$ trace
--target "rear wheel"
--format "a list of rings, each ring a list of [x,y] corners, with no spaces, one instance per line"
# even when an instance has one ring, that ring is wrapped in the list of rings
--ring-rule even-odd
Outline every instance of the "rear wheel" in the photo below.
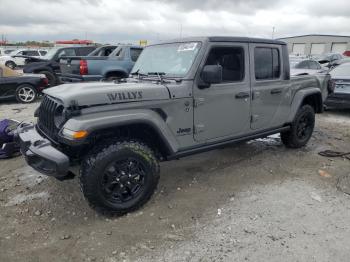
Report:
[[[151,149],[142,143],[129,140],[124,141],[110,141],[103,143],[86,157],[82,164],[80,180],[82,191],[85,197],[93,208],[102,213],[121,215],[137,209],[147,202],[154,192],[158,183],[159,177],[159,164]]]
[[[15,69],[17,65],[16,66],[15,62],[11,61],[7,61],[5,64],[5,66],[6,66],[11,69]]]
[[[309,105],[303,105],[297,112],[294,120],[289,131],[281,133],[281,139],[284,144],[288,147],[293,148],[299,148],[305,146],[311,137],[314,129],[315,121],[315,113],[313,108]]]
[[[21,103],[29,103],[33,102],[36,98],[37,96],[37,92],[34,87],[30,85],[25,84],[19,86],[16,91],[16,100]]]

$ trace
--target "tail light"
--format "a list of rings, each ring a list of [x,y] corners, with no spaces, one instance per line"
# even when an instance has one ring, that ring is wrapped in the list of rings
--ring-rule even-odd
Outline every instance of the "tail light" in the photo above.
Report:
[[[86,75],[88,74],[88,70],[87,61],[85,60],[80,60],[80,75]]]
[[[334,80],[330,79],[332,80],[329,80],[328,85],[328,90],[329,94],[335,93],[334,92],[336,84]]]
[[[41,78],[41,85],[40,86],[41,90],[48,86],[49,84],[48,80],[45,76],[45,78]]]

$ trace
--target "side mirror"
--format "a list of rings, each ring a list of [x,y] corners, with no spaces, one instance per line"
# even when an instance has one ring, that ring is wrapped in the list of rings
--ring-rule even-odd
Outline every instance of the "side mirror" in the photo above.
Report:
[[[222,81],[222,66],[220,65],[208,65],[204,66],[201,76],[202,80],[207,84],[214,84],[221,83]]]

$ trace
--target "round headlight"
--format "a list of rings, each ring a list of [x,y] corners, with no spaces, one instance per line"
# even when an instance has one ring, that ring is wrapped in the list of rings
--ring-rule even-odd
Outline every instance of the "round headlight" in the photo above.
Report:
[[[61,105],[57,107],[54,113],[54,123],[56,127],[56,128],[60,128],[64,122],[65,120],[64,107]]]

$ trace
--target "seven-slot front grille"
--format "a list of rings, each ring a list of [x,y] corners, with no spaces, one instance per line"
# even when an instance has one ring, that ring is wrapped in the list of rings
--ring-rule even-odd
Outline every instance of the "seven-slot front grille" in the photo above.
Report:
[[[55,112],[57,108],[60,104],[59,104],[53,99],[46,95],[45,95],[41,104],[39,108],[39,112],[38,125],[41,130],[47,135],[52,138],[55,138],[57,134],[58,130],[58,128],[56,127],[54,122]]]

